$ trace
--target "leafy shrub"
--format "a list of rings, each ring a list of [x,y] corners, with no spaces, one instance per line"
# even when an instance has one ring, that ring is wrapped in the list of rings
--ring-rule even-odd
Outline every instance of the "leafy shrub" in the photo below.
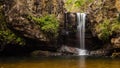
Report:
[[[0,30],[0,40],[6,44],[14,44],[25,45],[25,44],[24,40],[20,37],[17,36],[12,32],[8,29],[6,30]]]
[[[104,22],[97,25],[96,27],[96,31],[98,34],[98,38],[104,40],[104,41],[108,40],[110,35],[111,35],[112,31],[111,33],[110,24],[109,26],[110,22],[107,18],[105,21],[104,19]]]
[[[120,33],[120,22],[116,20],[115,20],[113,24],[111,24],[111,31],[114,33]]]
[[[45,34],[50,38],[53,39],[51,38],[56,38],[58,34],[59,23],[57,19],[54,15],[47,15],[39,18],[32,16],[28,16],[28,18],[33,20],[34,21],[40,26],[40,28],[43,32]]]
[[[120,22],[116,21],[118,20],[110,21],[109,19],[105,19],[103,22],[103,23],[98,24],[96,27],[96,31],[99,39],[104,40],[102,41],[106,41],[109,40],[110,36],[111,36],[115,33],[120,32]]]
[[[80,9],[80,7],[84,7],[82,6],[86,4],[89,5],[86,3],[89,3],[95,0],[66,0],[65,4],[65,8],[69,11],[72,11]]]

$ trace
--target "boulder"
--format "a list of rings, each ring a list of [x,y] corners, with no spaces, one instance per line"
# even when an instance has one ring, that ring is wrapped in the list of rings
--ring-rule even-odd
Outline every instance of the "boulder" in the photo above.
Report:
[[[38,41],[50,41],[47,36],[43,33],[38,25],[38,24],[33,21],[28,19],[27,16],[32,15],[30,16],[39,17],[49,14],[53,14],[57,17],[58,15],[59,20],[63,19],[60,17],[59,19],[59,17],[60,13],[62,17],[62,15],[64,11],[63,4],[64,6],[64,4],[62,0],[5,0],[4,3],[4,8],[5,12],[6,20],[7,23],[9,28],[17,33],[22,36],[28,38],[34,39]]]
[[[63,55],[71,55],[76,56],[85,55],[89,55],[89,51],[85,50],[86,49],[81,49],[74,47],[63,45],[62,47],[58,49],[58,53],[59,52]]]
[[[78,50],[79,52],[78,48],[67,46],[62,46],[58,51],[62,53],[70,54],[74,54],[78,55]]]
[[[112,38],[111,40],[111,44],[112,43],[114,48],[120,48],[120,37],[115,37],[117,38]]]

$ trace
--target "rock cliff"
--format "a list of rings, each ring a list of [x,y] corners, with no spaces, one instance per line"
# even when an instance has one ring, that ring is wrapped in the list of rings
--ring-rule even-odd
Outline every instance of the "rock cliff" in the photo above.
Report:
[[[59,26],[59,23],[63,23],[65,21],[63,20],[64,14],[64,4],[63,0],[0,0],[0,54],[4,53],[6,54],[17,53],[18,55],[18,52],[23,53],[27,52],[27,53],[36,49],[47,50],[56,50],[54,44],[56,44],[57,43],[52,41],[56,41],[56,38],[54,39],[55,36],[51,35],[52,33],[57,33]],[[45,26],[43,28],[43,24],[41,27],[41,22],[39,22],[39,20],[42,21]],[[42,31],[49,28],[48,32],[44,33],[46,32]],[[52,23],[49,25],[50,24],[45,24],[46,20],[47,22],[48,23]],[[53,31],[50,29],[52,26],[53,30]],[[50,37],[46,36],[49,35]],[[56,24],[57,22],[58,24]],[[46,27],[48,28],[45,28]],[[58,28],[55,28],[56,27]],[[53,39],[50,39],[51,38]],[[20,45],[22,46],[19,46]],[[27,46],[24,46],[25,45]]]
[[[119,19],[120,15],[119,17],[120,7],[120,1],[118,0],[95,0],[95,1],[88,5],[88,9],[87,10],[88,16],[90,27],[90,29],[92,33],[93,37],[97,37],[98,38],[103,42],[100,43],[103,43],[103,46],[101,45],[103,49],[109,48],[108,49],[114,48],[112,49],[116,48],[120,48],[119,46],[120,46],[119,40],[120,34],[120,20],[119,22],[120,18]],[[105,44],[107,43],[108,45]],[[110,48],[109,46],[110,43]]]
[[[5,0],[4,5],[5,14],[7,23],[10,29],[14,30],[14,31],[18,32],[19,35],[29,38],[38,40],[39,41],[49,41],[48,36],[47,38],[45,34],[44,36],[44,34],[41,30],[39,26],[35,22],[28,19],[27,16],[41,17],[49,14],[54,14],[56,17],[63,14],[64,10],[63,6],[64,4],[62,0],[12,0],[8,1],[10,0]]]

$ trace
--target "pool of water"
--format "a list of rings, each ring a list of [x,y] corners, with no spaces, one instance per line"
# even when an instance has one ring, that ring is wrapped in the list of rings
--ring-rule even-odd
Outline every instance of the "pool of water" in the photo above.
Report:
[[[70,57],[66,56],[68,57],[14,57],[0,58],[0,68],[120,68],[120,60],[119,58],[115,59],[111,58],[103,58],[93,57],[95,58],[91,57]]]

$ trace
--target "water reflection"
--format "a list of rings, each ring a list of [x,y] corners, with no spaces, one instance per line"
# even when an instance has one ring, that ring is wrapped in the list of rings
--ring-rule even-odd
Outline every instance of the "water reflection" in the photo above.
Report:
[[[29,57],[31,58],[25,57],[21,57],[15,58],[17,57],[5,58],[0,58],[0,68],[119,68],[120,66],[120,59],[114,59],[108,58],[110,59],[106,58],[89,58],[85,57],[87,58],[80,56],[82,57],[41,57],[35,58],[31,57],[33,58]]]
[[[86,68],[85,65],[86,67],[85,60],[85,56],[80,56],[80,68]]]

